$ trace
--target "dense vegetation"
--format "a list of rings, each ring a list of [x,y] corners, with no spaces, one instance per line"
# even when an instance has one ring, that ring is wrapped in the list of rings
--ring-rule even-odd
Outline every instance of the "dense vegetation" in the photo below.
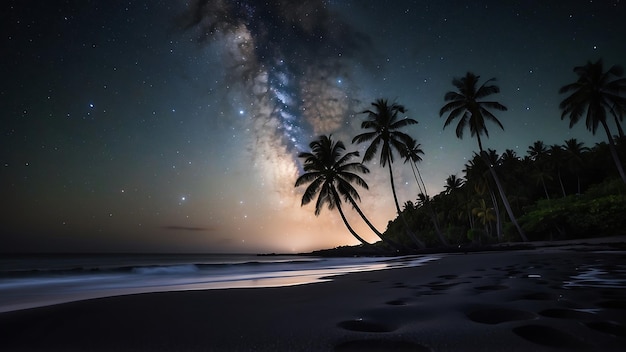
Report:
[[[443,127],[456,124],[456,136],[461,139],[467,129],[478,144],[478,151],[464,167],[462,176],[450,175],[445,181],[445,190],[431,197],[428,193],[418,168],[423,152],[415,139],[401,130],[417,121],[400,115],[406,112],[404,106],[381,99],[371,103],[372,108],[361,112],[367,116],[361,126],[364,132],[354,137],[352,143],[368,143],[362,162],[352,162],[351,158],[359,156],[358,152],[346,152],[342,141],[333,141],[331,136],[321,136],[310,144],[312,151],[300,155],[304,160],[304,174],[297,179],[296,187],[309,183],[303,196],[302,205],[309,203],[317,196],[315,211],[317,216],[325,204],[330,210],[338,209],[347,228],[365,247],[371,247],[349,225],[341,207],[342,201],[351,205],[382,240],[374,246],[380,250],[410,250],[420,248],[477,245],[515,241],[569,239],[626,233],[626,178],[621,161],[626,157],[626,140],[621,125],[626,109],[626,84],[621,67],[613,65],[605,72],[600,61],[573,68],[579,79],[562,87],[559,93],[568,94],[560,104],[562,112],[561,119],[569,119],[571,127],[584,118],[587,129],[595,134],[599,126],[606,133],[607,141],[589,147],[575,139],[564,140],[563,144],[547,145],[538,140],[529,146],[525,156],[508,149],[501,152],[483,148],[482,138],[488,138],[487,122],[503,129],[503,125],[493,111],[507,111],[506,107],[491,98],[500,91],[493,78],[480,83],[480,77],[470,72],[452,82],[456,90],[445,93],[440,115],[446,118]],[[352,182],[367,190],[367,183],[357,174],[370,172],[364,164],[379,157],[379,166],[388,168],[391,188],[398,216],[389,223],[384,234],[374,228],[356,204],[360,197]],[[397,157],[411,165],[419,191],[415,195],[415,201],[407,201],[400,207],[393,179],[393,164]],[[610,123],[616,127],[617,135],[611,134]]]
[[[521,226],[530,240],[551,240],[626,234],[626,186],[619,178],[611,161],[607,145],[603,142],[588,150],[573,139],[567,142],[582,147],[574,150],[558,145],[548,148],[542,147],[540,155],[535,155],[533,145],[529,149],[527,155],[519,157],[510,149],[499,155],[493,150],[489,150],[490,159],[494,160],[494,169],[501,175],[505,191]],[[486,244],[504,241],[520,241],[519,235],[502,210],[501,204],[494,199],[492,182],[486,175],[486,167],[477,154],[465,166],[463,179],[452,175],[446,181],[445,191],[429,199],[421,196],[415,202],[407,201],[402,210],[409,224],[429,246],[439,246],[441,242],[437,238],[436,229],[431,220],[431,208],[435,211],[437,221],[450,244]],[[389,222],[386,234],[392,238],[405,242],[402,235],[403,226],[397,219]],[[626,155],[622,137],[617,145],[621,156]]]

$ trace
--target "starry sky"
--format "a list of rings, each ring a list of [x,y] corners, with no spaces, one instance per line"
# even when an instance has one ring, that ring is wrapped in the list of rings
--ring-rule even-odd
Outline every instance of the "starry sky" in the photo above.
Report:
[[[468,134],[458,141],[453,128],[445,129],[438,113],[453,78],[472,70],[484,80],[495,77],[502,91],[496,98],[509,109],[497,115],[506,130],[490,126],[490,138],[483,145],[501,152],[512,148],[521,157],[536,139],[550,145],[575,137],[591,146],[607,138],[560,120],[558,88],[577,79],[572,68],[602,58],[607,66],[626,63],[626,4],[621,0],[565,1],[320,1],[175,1],[19,1],[2,1],[0,13],[1,38],[0,93],[0,192],[4,209],[0,214],[0,252],[58,251],[69,252],[299,252],[358,243],[345,229],[339,215],[326,209],[315,218],[313,205],[299,206],[303,190],[292,187],[302,168],[297,156],[318,134],[330,134],[346,143],[348,150],[365,150],[349,142],[360,131],[361,113],[376,98],[386,98],[404,105],[418,124],[406,130],[419,141],[425,154],[419,166],[430,194],[441,192],[446,177],[460,172],[478,145]],[[372,172],[365,177],[371,190],[361,192],[363,211],[382,232],[395,213],[386,170],[368,163]],[[408,164],[394,163],[400,203],[416,199],[418,191]],[[352,211],[348,217],[362,237],[375,242],[376,238]]]

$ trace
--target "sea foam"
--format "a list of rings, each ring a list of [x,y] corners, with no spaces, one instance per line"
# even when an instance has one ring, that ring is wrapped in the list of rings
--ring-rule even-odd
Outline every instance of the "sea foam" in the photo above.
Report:
[[[162,274],[178,274],[193,273],[199,270],[197,266],[193,264],[186,264],[184,265],[179,265],[159,266],[137,267],[132,269],[132,272],[139,274],[147,274],[151,275]]]

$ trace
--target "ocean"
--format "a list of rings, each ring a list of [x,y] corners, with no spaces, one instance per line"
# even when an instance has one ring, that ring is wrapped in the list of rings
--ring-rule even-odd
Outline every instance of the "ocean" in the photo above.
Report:
[[[347,273],[423,265],[441,257],[437,255],[394,257],[325,258],[302,256],[263,256],[240,254],[61,254],[5,255],[0,256],[0,312],[4,312],[88,299],[130,294],[170,291],[287,286],[327,281],[338,275]]]

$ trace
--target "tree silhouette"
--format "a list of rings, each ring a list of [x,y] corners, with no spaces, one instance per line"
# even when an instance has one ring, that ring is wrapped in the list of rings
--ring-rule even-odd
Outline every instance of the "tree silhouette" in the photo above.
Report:
[[[496,217],[494,208],[488,207],[484,199],[480,199],[476,202],[476,206],[472,210],[472,214],[477,216],[480,221],[484,227],[485,234],[489,234],[490,224],[494,221],[496,221]],[[480,241],[480,235],[479,237],[479,243]]]
[[[369,169],[359,162],[348,162],[354,157],[359,157],[358,151],[345,153],[345,145],[340,141],[333,141],[331,136],[322,135],[316,140],[310,143],[311,152],[300,153],[299,157],[304,159],[303,169],[305,173],[298,177],[295,183],[295,188],[305,184],[309,184],[304,193],[302,199],[301,206],[308,204],[317,196],[314,215],[318,216],[325,204],[331,210],[337,208],[345,225],[353,236],[364,245],[370,244],[359,236],[349,224],[341,207],[341,195],[356,208],[356,200],[360,200],[359,192],[351,185],[354,183],[368,190],[368,184],[356,173],[368,173]]]
[[[458,190],[463,186],[464,182],[464,181],[456,176],[456,175],[452,174],[447,177],[445,182],[444,189],[444,193],[446,194],[450,194]]]
[[[428,193],[424,182],[418,167],[417,166],[418,162],[422,161],[421,155],[425,154],[421,148],[421,145],[413,138],[411,138],[405,142],[405,149],[403,155],[405,159],[405,163],[410,163],[420,193],[418,193],[418,197],[423,196],[421,198],[423,205],[428,207],[430,212],[430,216],[439,240],[446,247],[448,244],[443,235],[439,226],[436,214],[429,200]]]
[[[394,151],[402,156],[407,145],[406,143],[413,139],[407,134],[399,130],[413,124],[417,124],[416,120],[409,118],[404,118],[400,119],[399,114],[407,112],[405,107],[394,102],[390,104],[386,99],[379,99],[371,104],[373,108],[361,112],[367,115],[366,119],[361,123],[361,128],[369,131],[358,135],[353,138],[352,143],[357,143],[370,142],[363,157],[363,163],[370,161],[375,157],[379,147],[380,151],[379,163],[381,167],[388,166],[392,191],[397,212],[406,226],[405,226],[409,234],[419,247],[424,247],[423,243],[418,239],[409,228],[402,214],[399,203],[395,187],[392,165],[394,158]]]
[[[425,154],[421,148],[421,144],[417,143],[417,142],[414,138],[410,138],[410,139],[406,141],[403,155],[405,160],[404,159],[404,163],[410,163],[419,191],[424,194],[428,195],[424,182],[418,167],[417,168],[417,163],[422,161],[421,155]]]
[[[574,138],[570,138],[572,139],[565,140],[565,144],[563,146],[566,156],[566,160],[569,170],[575,174],[577,181],[577,194],[581,194],[580,172],[582,168],[584,163],[583,158],[584,153],[588,152],[589,148],[585,146],[583,142],[578,142],[578,140]]]
[[[604,72],[602,59],[593,63],[589,60],[586,65],[575,67],[573,71],[578,75],[578,81],[568,84],[560,88],[559,93],[571,93],[559,104],[562,111],[561,119],[568,117],[570,121],[570,129],[585,115],[586,128],[594,134],[600,124],[603,128],[608,137],[610,151],[622,181],[626,184],[626,175],[616,150],[615,142],[607,123],[607,112],[613,115],[616,124],[621,131],[620,120],[626,107],[626,97],[621,95],[626,89],[626,78],[614,78],[623,76],[623,70],[621,66],[614,65]]]
[[[538,141],[533,142],[533,145],[529,146],[527,152],[528,155],[530,156],[531,160],[535,161],[543,159],[547,154],[547,150],[545,145],[543,141]]]
[[[450,91],[445,94],[444,99],[447,103],[440,109],[439,113],[442,117],[445,113],[449,113],[444,124],[444,129],[455,120],[459,119],[456,128],[456,136],[462,140],[464,129],[469,128],[472,137],[476,136],[479,148],[480,154],[484,161],[488,166],[500,194],[503,203],[511,220],[516,227],[522,239],[527,242],[526,236],[516,220],[497,174],[483,149],[481,138],[482,133],[488,138],[488,131],[486,127],[486,121],[491,121],[501,128],[504,129],[501,123],[489,109],[493,109],[501,111],[507,111],[506,107],[498,102],[481,100],[493,94],[499,93],[500,90],[498,86],[491,84],[496,78],[492,78],[486,81],[479,87],[477,87],[480,77],[468,71],[464,77],[453,79],[452,84],[456,87],[458,91]]]

